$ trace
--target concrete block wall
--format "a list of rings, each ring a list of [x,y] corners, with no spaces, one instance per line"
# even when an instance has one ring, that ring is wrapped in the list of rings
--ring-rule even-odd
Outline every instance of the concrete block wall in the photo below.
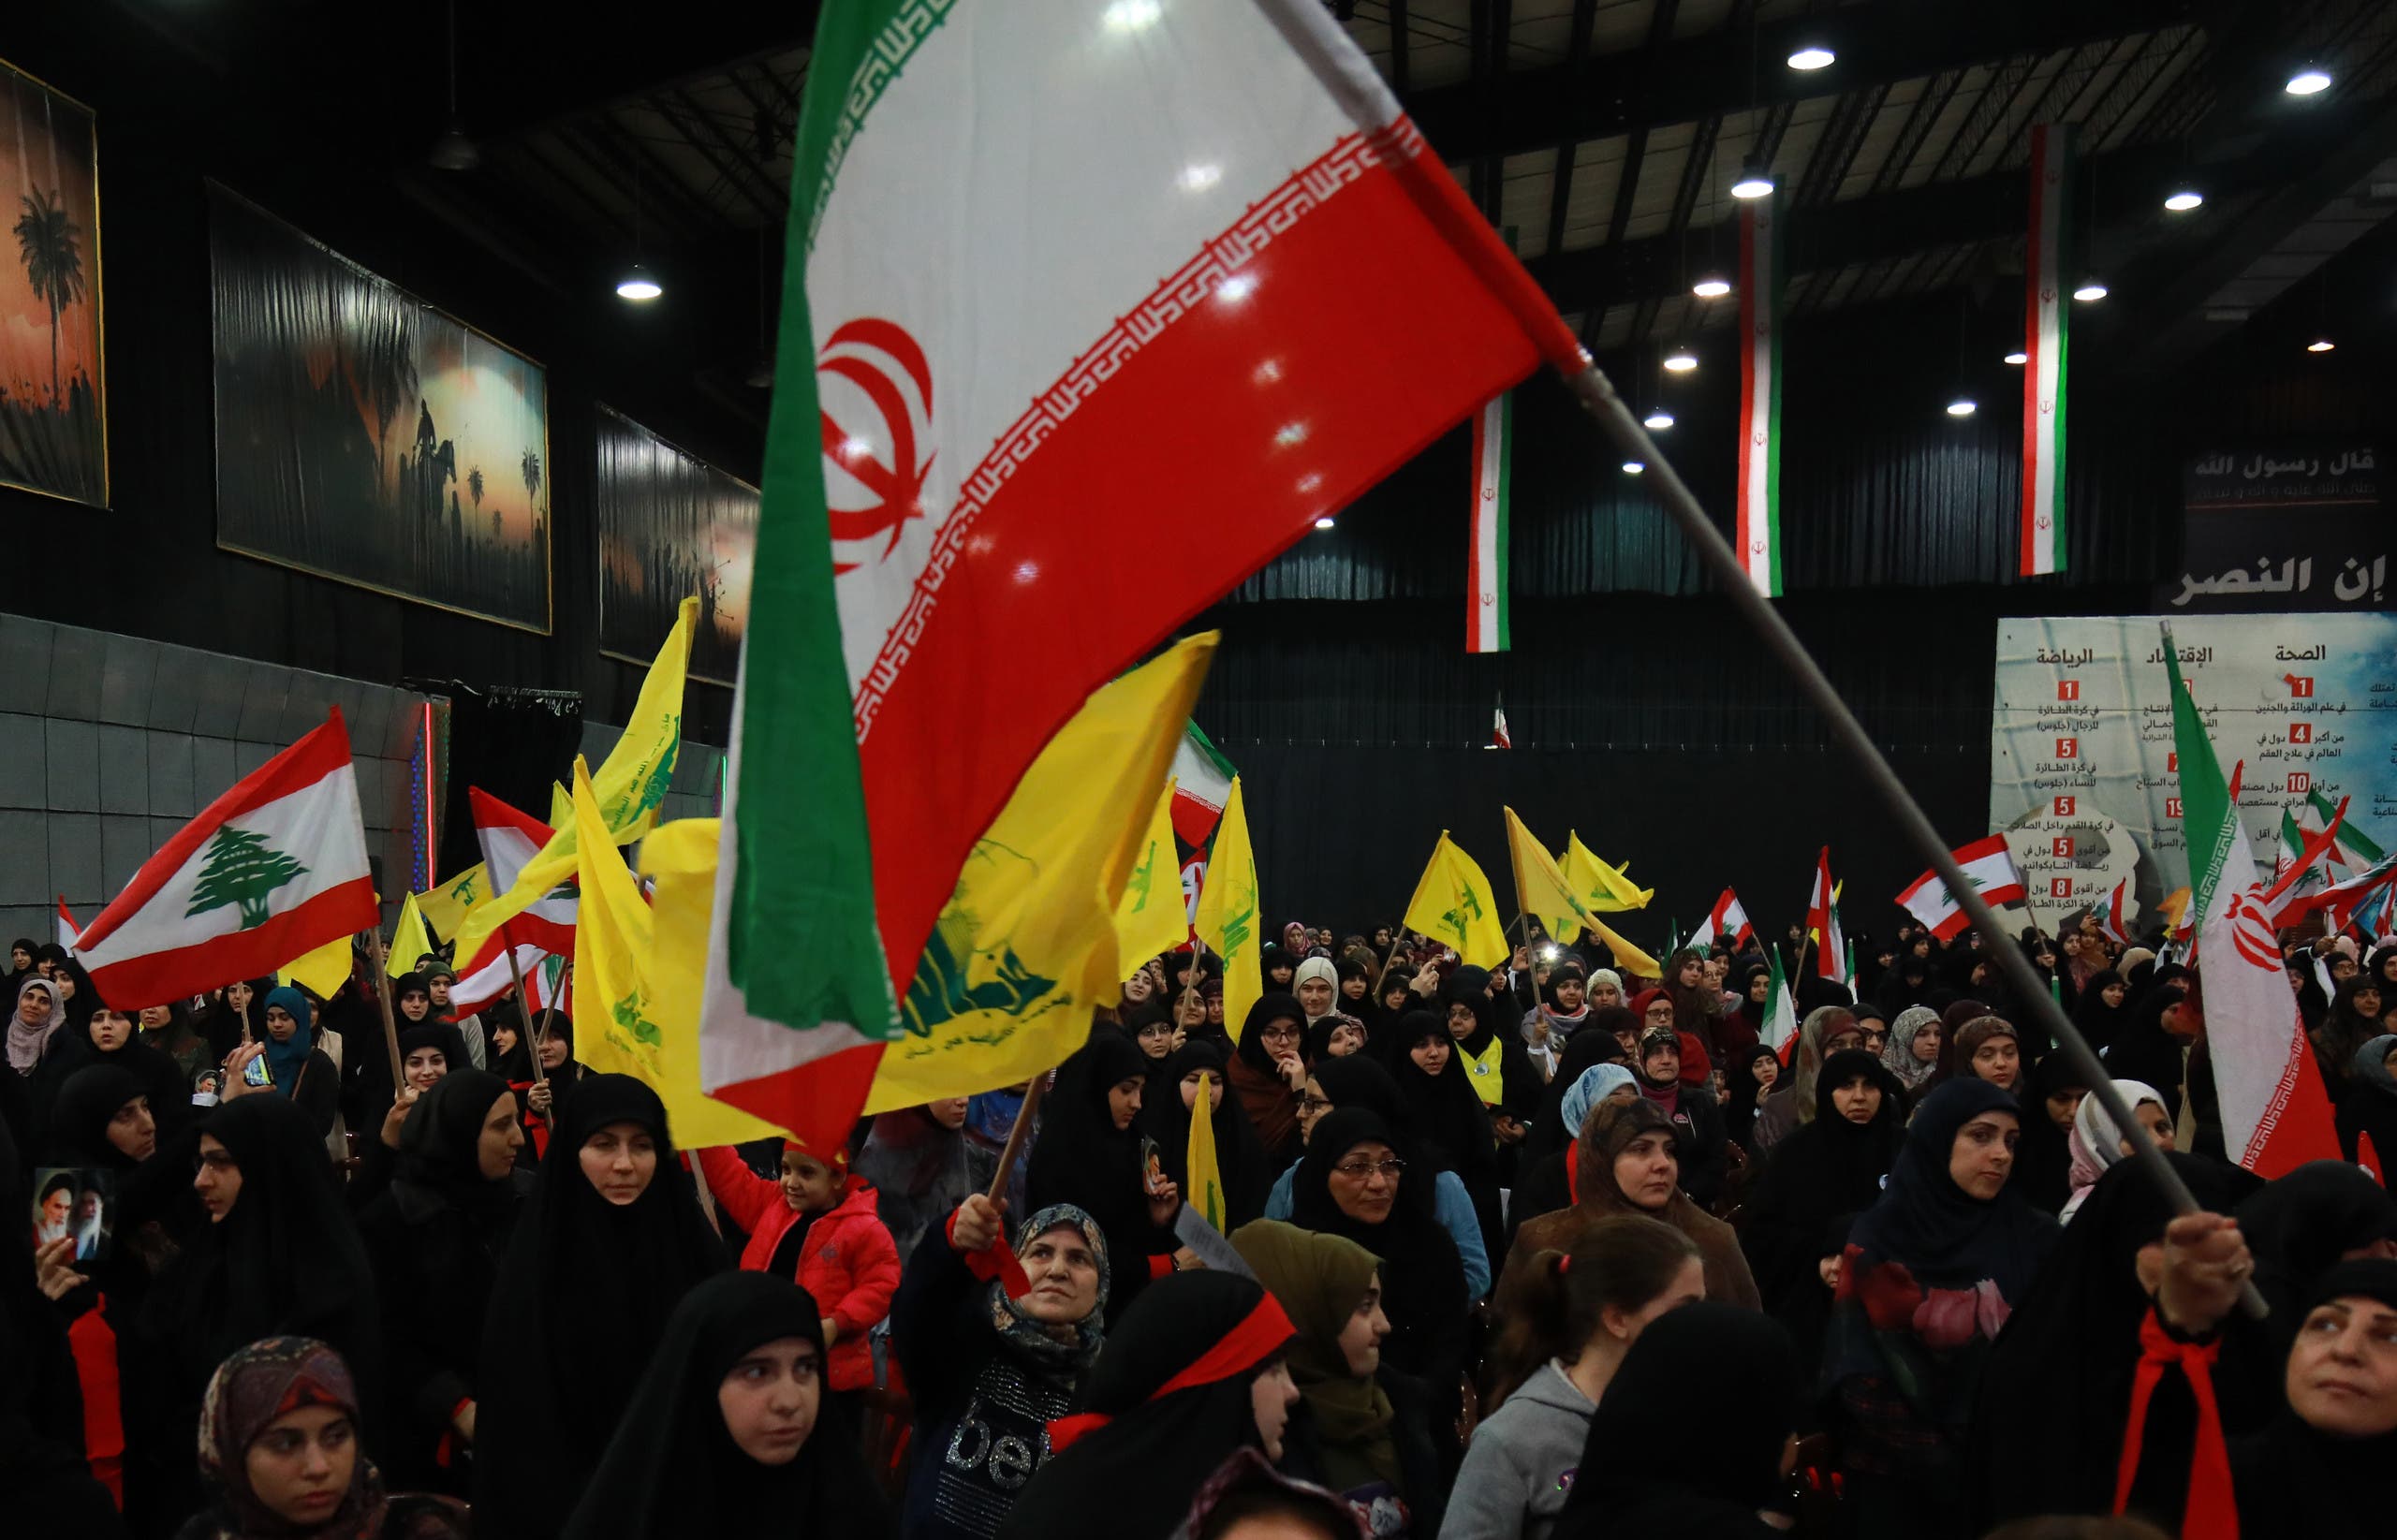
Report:
[[[725,750],[685,739],[677,753],[674,779],[660,810],[659,822],[715,816],[718,811],[717,793],[727,755]],[[623,727],[586,720],[582,724],[580,752],[595,770],[622,738]]]
[[[324,720],[331,706],[340,705],[349,731],[369,850],[382,859],[389,921],[409,879],[410,761],[425,697],[405,690],[13,615],[0,615],[0,943],[20,935],[45,942],[55,935],[54,896],[64,896],[79,922],[87,923],[168,837],[235,783]]]

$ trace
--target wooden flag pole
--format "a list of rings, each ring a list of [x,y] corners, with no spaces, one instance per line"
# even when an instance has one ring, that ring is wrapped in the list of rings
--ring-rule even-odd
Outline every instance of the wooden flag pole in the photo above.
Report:
[[[380,932],[379,923],[369,932],[372,942],[370,958],[375,979],[377,995],[390,1059],[395,1097],[404,1087],[404,1081],[388,970],[387,949]]]
[[[1714,577],[1719,590],[1810,701],[1905,839],[1924,856],[1975,927],[1993,941],[2004,934],[1996,917],[1933,824],[1781,613],[1757,590],[1735,551],[1602,371],[1586,360],[1577,371],[1558,370],[1565,384],[1624,457],[1647,463],[1646,487],[1669,514]],[[2200,1211],[2197,1199],[2163,1154],[2082,1034],[2051,995],[2020,946],[1993,945],[1987,950],[2016,995],[2077,1071],[2178,1215]],[[2242,1306],[2253,1318],[2264,1319],[2270,1308],[2250,1279],[2243,1282]]]
[[[535,1051],[535,1061],[537,1068],[539,1062],[539,1049],[546,1042],[551,1023],[555,1011],[557,996],[554,992],[544,1005],[536,1035]],[[564,963],[562,984],[570,987],[573,976],[573,964],[568,961]]]
[[[1051,1074],[1045,1070],[1032,1078],[1028,1084],[1007,1141],[1000,1154],[987,1196],[995,1205],[1004,1205],[1004,1194],[1014,1166],[1022,1153],[1034,1122],[1038,1105]]]
[[[520,1022],[520,1035],[531,1022],[529,997],[514,947],[503,935],[502,940],[513,982]],[[541,1061],[537,1037],[529,1047],[536,1085],[545,1083],[546,1076]],[[542,1025],[545,1031],[547,1023],[545,1017]]]

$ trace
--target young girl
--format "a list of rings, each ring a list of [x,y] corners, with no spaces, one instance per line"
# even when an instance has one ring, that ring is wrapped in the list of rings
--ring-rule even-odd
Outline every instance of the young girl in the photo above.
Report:
[[[787,1141],[782,1152],[779,1181],[757,1176],[728,1147],[703,1149],[698,1157],[714,1198],[751,1237],[740,1261],[741,1269],[791,1278],[821,1307],[826,1357],[825,1389],[855,1400],[875,1383],[867,1333],[887,1316],[902,1270],[892,1235],[878,1217],[873,1186],[847,1171],[846,1151],[837,1149],[820,1157]]]
[[[1495,1386],[1497,1409],[1480,1423],[1467,1449],[1440,1533],[1443,1540],[1541,1540],[1553,1526],[1572,1489],[1598,1401],[1631,1345],[1649,1323],[1674,1307],[1704,1298],[1703,1262],[1698,1248],[1685,1235],[1654,1219],[1624,1213],[1593,1224],[1569,1252],[1540,1252],[1507,1304],[1504,1361],[1539,1365],[1520,1386]]]

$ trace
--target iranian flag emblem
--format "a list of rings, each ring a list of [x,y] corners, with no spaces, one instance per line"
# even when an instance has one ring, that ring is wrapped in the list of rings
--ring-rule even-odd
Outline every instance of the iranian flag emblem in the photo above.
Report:
[[[1044,744],[1097,688],[1279,551],[1545,359],[1578,370],[1580,346],[1318,1],[848,0],[822,8],[798,123],[778,360],[749,627],[738,688],[701,1028],[702,1082],[709,1093],[791,1129],[847,1128],[963,864]]]

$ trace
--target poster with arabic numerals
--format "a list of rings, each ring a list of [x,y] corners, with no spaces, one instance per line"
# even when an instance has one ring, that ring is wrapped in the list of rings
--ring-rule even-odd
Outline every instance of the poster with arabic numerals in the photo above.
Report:
[[[2125,917],[2143,930],[2156,903],[2189,882],[2162,625],[2153,616],[2001,620],[1997,637],[1992,734],[1991,830],[2005,832],[2042,929],[2110,897],[2118,881],[2130,879]],[[2347,799],[2349,822],[2383,848],[2397,844],[2397,614],[2185,615],[2169,622],[2181,669],[2226,774],[2243,763],[2239,805],[2262,877],[2271,875],[2284,810],[2298,814],[2317,790],[2333,804]]]

